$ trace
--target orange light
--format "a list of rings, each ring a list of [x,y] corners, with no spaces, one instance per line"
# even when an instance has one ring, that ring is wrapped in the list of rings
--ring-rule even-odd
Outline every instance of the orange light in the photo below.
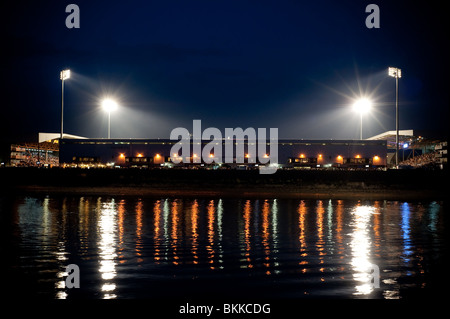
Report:
[[[244,156],[247,158],[251,157],[250,156],[248,153]]]
[[[341,157],[343,156],[339,155],[338,154],[337,159],[341,160],[343,158]]]
[[[269,158],[269,155],[268,154],[264,154],[264,158]]]
[[[322,154],[318,154],[318,157],[321,158],[322,158]]]
[[[304,154],[300,154],[300,158],[304,158],[306,156]]]
[[[124,153],[120,153],[119,157],[122,158],[126,157],[125,156]]]
[[[374,160],[377,160],[375,161],[379,160],[379,156],[374,156]]]
[[[193,154],[193,157],[196,158],[197,156],[197,154]]]
[[[138,153],[137,156],[138,157],[143,157],[143,154],[142,153]]]
[[[356,155],[356,158],[360,158],[360,155]]]
[[[214,154],[210,154],[209,157],[212,158],[214,157]]]
[[[160,158],[161,157],[160,154],[156,154],[156,158]]]

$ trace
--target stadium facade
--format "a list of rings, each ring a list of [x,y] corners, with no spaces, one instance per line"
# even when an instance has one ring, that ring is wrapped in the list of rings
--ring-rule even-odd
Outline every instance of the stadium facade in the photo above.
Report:
[[[91,166],[134,167],[185,167],[230,168],[244,169],[256,167],[262,164],[256,159],[251,161],[247,152],[245,154],[244,163],[237,162],[236,155],[233,159],[233,163],[223,163],[220,159],[214,158],[215,154],[210,154],[215,163],[207,164],[202,160],[195,161],[199,154],[191,153],[178,164],[174,164],[173,158],[181,154],[171,154],[172,146],[179,141],[164,139],[72,139],[66,138],[59,141],[60,166],[76,166],[80,167]],[[278,167],[311,169],[324,168],[385,168],[387,163],[387,145],[385,140],[303,140],[286,139],[278,141]],[[236,147],[240,143],[244,143],[244,152],[248,150],[248,141],[233,140]],[[222,149],[225,149],[225,140],[222,140]],[[203,147],[210,141],[201,141]],[[270,150],[269,145],[265,149]],[[191,140],[191,150],[193,149]],[[270,157],[270,154],[264,155]]]
[[[24,143],[11,145],[9,162],[0,165],[23,166],[41,166],[50,167],[54,166],[73,167],[178,167],[235,168],[244,169],[264,166],[259,161],[258,156],[244,157],[244,161],[236,159],[236,153],[231,159],[232,163],[223,163],[223,159],[216,158],[214,154],[208,154],[215,163],[209,164],[201,161],[201,155],[191,151],[189,155],[183,154],[171,154],[172,146],[180,141],[164,139],[94,139],[64,133],[64,139],[60,140],[60,133],[39,133],[38,143]],[[277,162],[278,168],[299,168],[312,169],[335,168],[362,168],[367,169],[390,168],[395,166],[395,131],[388,131],[364,140],[319,140],[287,139],[279,140],[277,144]],[[400,136],[399,168],[446,167],[448,161],[447,144],[447,139],[417,131],[409,130],[400,130]],[[248,140],[234,140],[234,154],[242,145],[235,145],[243,143],[244,151],[248,151]],[[263,158],[267,165],[275,163],[273,158]],[[224,152],[226,140],[222,140],[222,155],[228,156]],[[210,141],[202,141],[201,150]],[[266,150],[270,151],[270,141],[266,146]],[[190,151],[194,148],[191,140]],[[173,163],[181,159],[181,164]],[[270,153],[263,156],[270,157]],[[182,159],[180,155],[187,157]]]

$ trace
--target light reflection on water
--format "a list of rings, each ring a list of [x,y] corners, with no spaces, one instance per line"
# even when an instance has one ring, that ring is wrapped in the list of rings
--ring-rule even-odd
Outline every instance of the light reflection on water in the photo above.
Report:
[[[404,289],[426,288],[430,277],[426,272],[428,268],[426,255],[432,253],[439,259],[444,230],[443,219],[444,202],[418,203],[378,201],[247,199],[159,199],[87,197],[39,198],[26,197],[15,199],[13,212],[20,231],[11,235],[19,244],[22,261],[31,260],[35,266],[38,293],[64,299],[75,295],[82,298],[126,298],[192,294],[211,297],[217,294],[234,296],[249,293],[255,296],[297,297],[400,298]],[[81,288],[76,291],[65,287],[65,266],[75,262],[81,269]],[[381,288],[373,288],[370,269],[374,263],[380,268]],[[24,263],[16,265],[32,272]]]
[[[366,295],[370,293],[373,289],[373,285],[371,284],[369,275],[372,263],[370,259],[370,247],[372,246],[368,227],[373,213],[376,214],[374,206],[356,206],[352,212],[353,216],[353,224],[352,222],[353,231],[351,234],[352,239],[350,244],[352,249],[352,259],[351,264],[354,270],[353,276],[356,282],[357,282],[355,294]]]
[[[117,296],[113,293],[116,287],[114,280],[116,276],[116,268],[117,252],[116,254],[117,242],[116,234],[117,232],[117,208],[114,199],[103,203],[99,197],[97,204],[97,212],[99,213],[98,230],[99,239],[98,243],[99,253],[99,270],[103,283],[100,290],[104,293],[103,298],[106,299],[111,299]],[[138,227],[135,231],[138,232]]]

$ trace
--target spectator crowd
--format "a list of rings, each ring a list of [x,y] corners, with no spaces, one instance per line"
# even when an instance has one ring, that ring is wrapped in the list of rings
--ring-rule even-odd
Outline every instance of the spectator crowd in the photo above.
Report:
[[[401,162],[400,161],[400,165],[416,167],[425,167],[433,165],[437,163],[437,156],[438,152],[434,150],[434,152],[427,153],[409,158]]]

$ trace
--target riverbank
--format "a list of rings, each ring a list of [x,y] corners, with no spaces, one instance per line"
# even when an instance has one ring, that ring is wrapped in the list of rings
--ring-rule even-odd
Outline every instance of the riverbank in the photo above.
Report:
[[[257,198],[272,199],[270,198],[289,199],[343,199],[376,200],[443,200],[445,197],[443,193],[431,191],[410,191],[401,190],[391,191],[375,190],[357,191],[349,189],[337,189],[311,190],[287,188],[276,188],[270,187],[250,189],[235,188],[207,189],[183,189],[179,188],[173,189],[164,189],[160,188],[156,189],[148,187],[134,187],[130,186],[122,187],[67,187],[29,186],[23,186],[15,189],[15,193],[30,194],[49,194],[89,196],[136,196],[160,198],[190,198],[194,197],[199,198],[246,198],[250,199]]]
[[[446,198],[448,193],[448,171],[420,170],[356,171],[330,171],[280,170],[271,175],[262,175],[257,171],[215,170],[155,169],[151,170],[131,169],[63,169],[21,168],[1,168],[0,172],[1,190],[3,194],[8,193],[73,194],[107,196],[187,197],[213,197],[229,198],[233,197],[260,198],[290,198],[375,199],[406,200],[423,199],[438,200]]]

